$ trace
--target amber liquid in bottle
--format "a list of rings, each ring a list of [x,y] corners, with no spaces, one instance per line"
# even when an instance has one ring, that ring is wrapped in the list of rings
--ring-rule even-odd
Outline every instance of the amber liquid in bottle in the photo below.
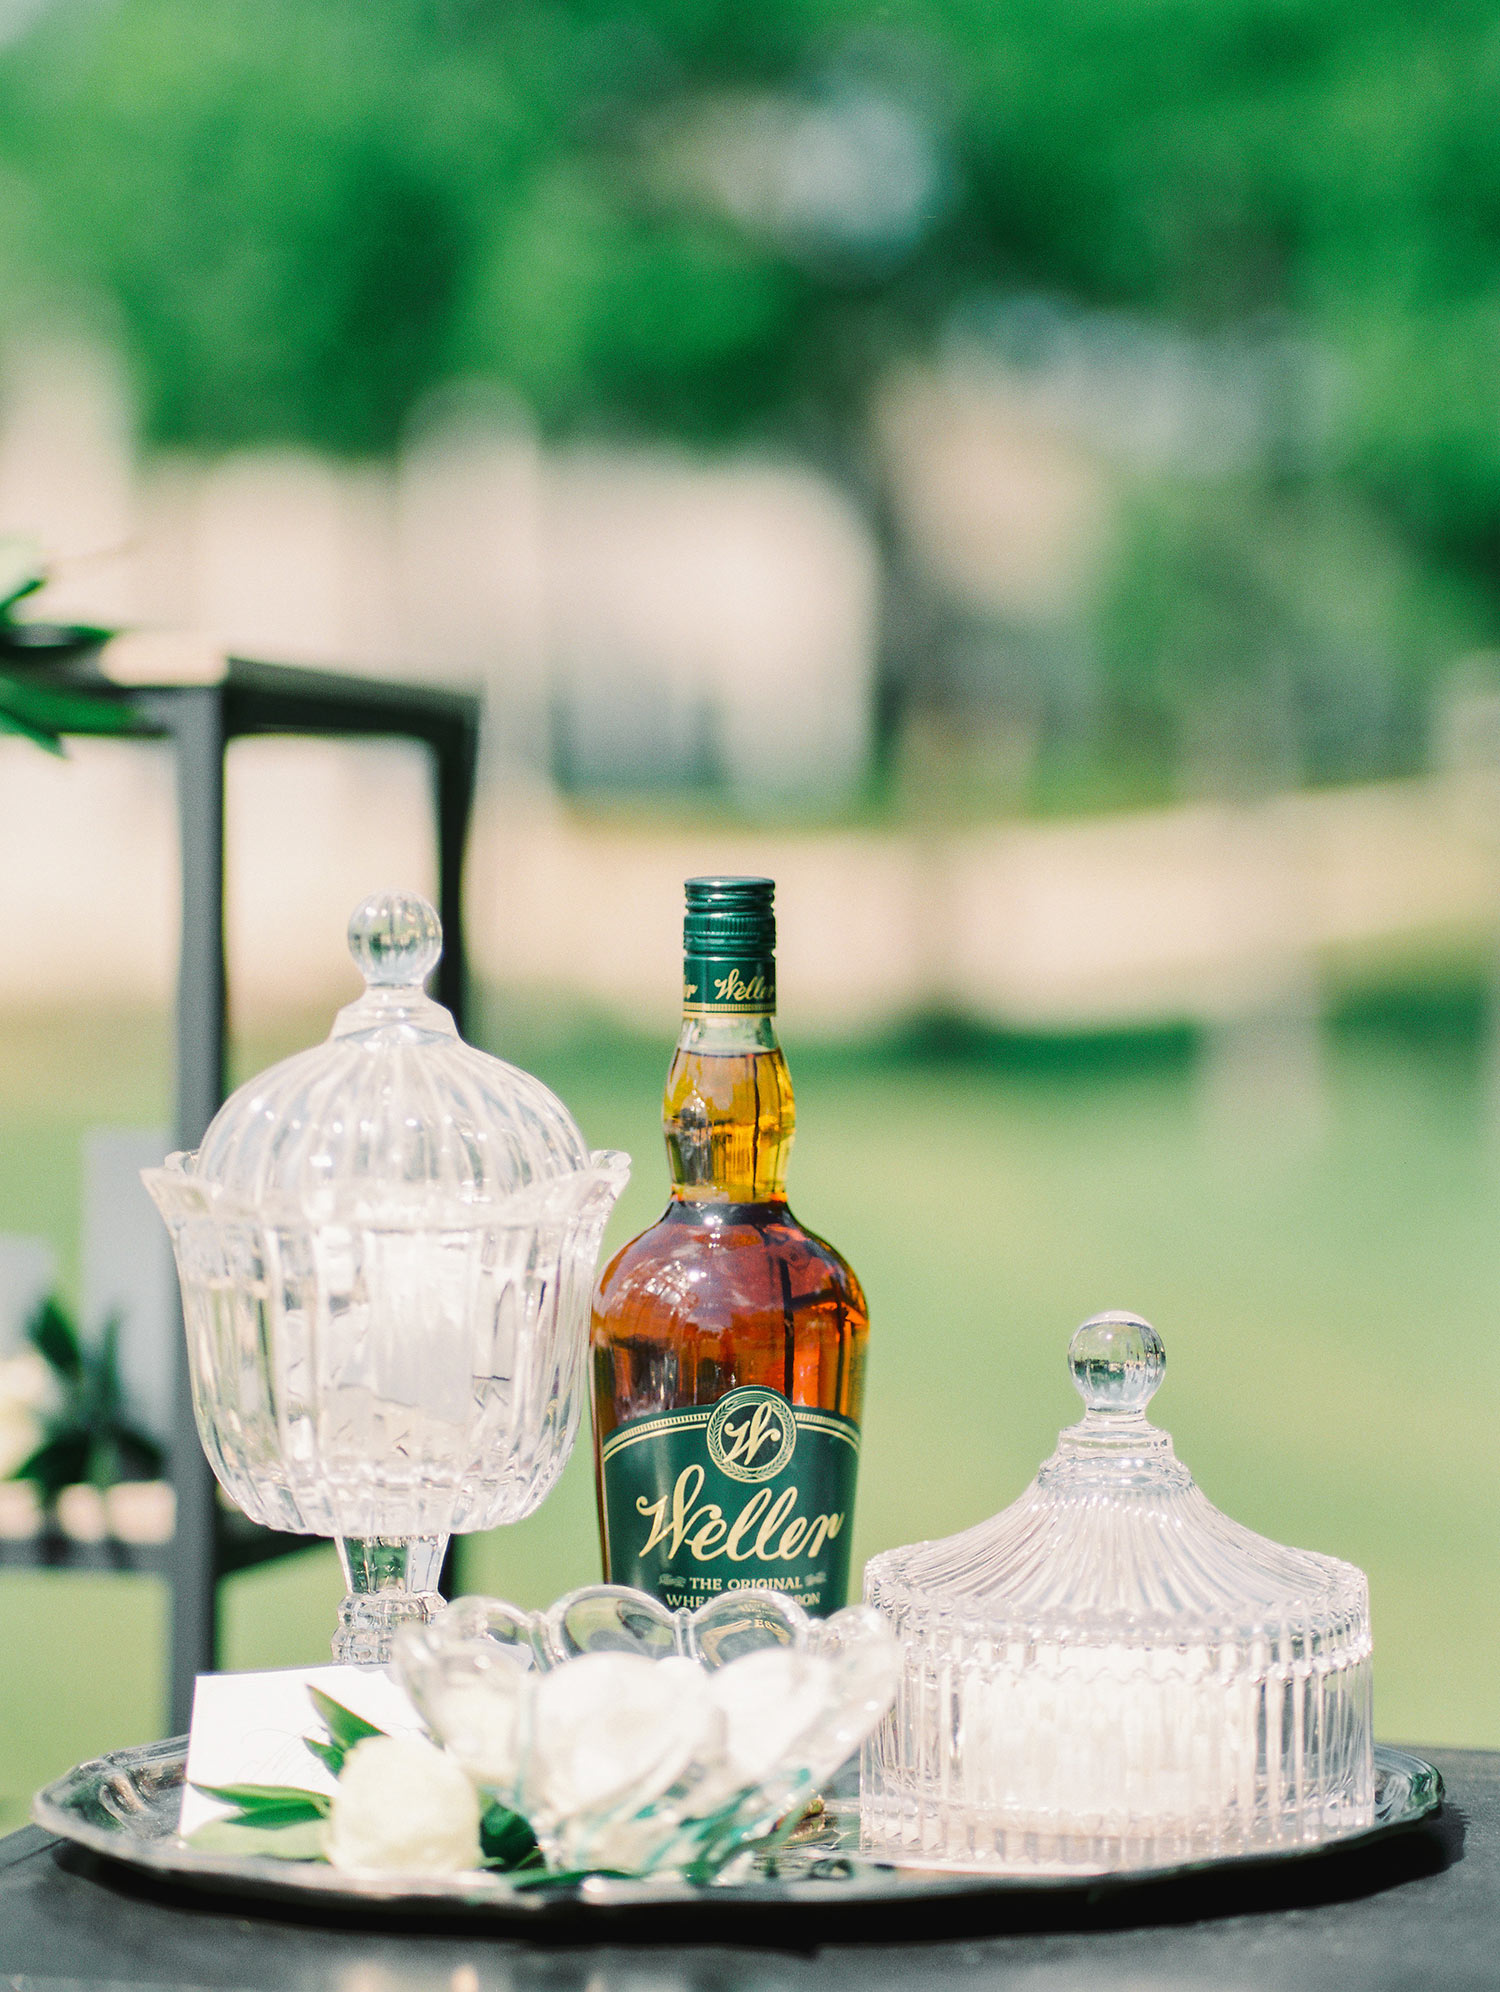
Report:
[[[610,1581],[647,1584],[658,1565],[641,1565],[633,1552],[655,1533],[653,1553],[669,1567],[654,1586],[670,1605],[699,1604],[740,1583],[772,1583],[820,1614],[844,1604],[853,1490],[853,1464],[818,1466],[820,1445],[840,1463],[856,1455],[869,1324],[859,1280],[836,1250],[798,1224],[786,1201],[786,1171],[795,1123],[790,1077],[769,1016],[687,1016],[670,1070],[664,1098],[664,1128],[672,1178],[672,1198],[660,1220],[615,1255],[597,1284],[592,1325],[592,1395],[605,1576]],[[646,1448],[662,1443],[632,1421],[719,1403],[737,1391],[713,1457],[728,1460],[721,1475],[703,1453],[705,1421],[667,1421],[680,1446],[643,1493],[632,1483],[622,1519],[604,1467],[612,1438],[628,1425]],[[796,1417],[795,1456],[781,1473],[762,1477],[761,1468],[774,1459],[778,1400],[831,1418]],[[755,1457],[733,1455],[759,1431],[763,1441]],[[766,1430],[748,1423],[758,1409]]]

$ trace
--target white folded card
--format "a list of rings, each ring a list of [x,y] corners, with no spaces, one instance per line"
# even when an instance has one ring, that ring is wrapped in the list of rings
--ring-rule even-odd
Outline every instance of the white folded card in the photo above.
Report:
[[[382,1669],[332,1665],[313,1668],[199,1675],[196,1681],[179,1831],[185,1838],[209,1821],[233,1815],[234,1808],[194,1787],[254,1784],[293,1787],[331,1794],[337,1784],[331,1772],[303,1743],[306,1735],[322,1738],[326,1732],[307,1690],[312,1685],[376,1727],[395,1735],[426,1735],[426,1729],[404,1689]]]

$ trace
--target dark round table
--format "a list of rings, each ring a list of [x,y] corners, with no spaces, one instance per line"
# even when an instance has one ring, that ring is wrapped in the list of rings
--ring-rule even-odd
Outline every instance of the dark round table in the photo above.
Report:
[[[0,1841],[0,1986],[19,1992],[60,1992],[61,1986],[231,1988],[243,1992],[471,1992],[815,1992],[878,1992],[889,1986],[1012,1987],[1039,1992],[1217,1988],[1222,1992],[1291,1988],[1500,1988],[1500,1752],[1422,1750],[1442,1770],[1448,1797],[1438,1816],[1370,1850],[1149,1886],[1103,1887],[1065,1900],[1010,1896],[880,1919],[852,1911],[836,1922],[767,1916],[663,1927],[660,1911],[599,1927],[597,1940],[529,1939],[457,1929],[328,1924],[245,1906],[175,1896],[30,1826]]]

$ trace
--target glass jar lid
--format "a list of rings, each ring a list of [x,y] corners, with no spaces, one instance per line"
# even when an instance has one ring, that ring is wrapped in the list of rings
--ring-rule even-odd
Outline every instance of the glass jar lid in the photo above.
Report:
[[[442,954],[442,931],[435,909],[418,894],[393,891],[373,895],[356,908],[348,925],[348,946],[367,984],[362,995],[338,1013],[329,1040],[271,1067],[236,1090],[215,1115],[196,1154],[180,1160],[182,1171],[219,1196],[265,1211],[286,1205],[304,1216],[336,1216],[352,1205],[368,1212],[373,1201],[393,1215],[408,1206],[430,1220],[435,1205],[488,1207],[587,1174],[594,1159],[565,1105],[537,1078],[462,1041],[449,1010],[426,996],[423,986]]]
[[[1059,1434],[1058,1447],[1020,1497],[997,1516],[948,1539],[913,1544],[870,1560],[866,1595],[913,1621],[959,1620],[997,1638],[1065,1637],[1071,1642],[1130,1640],[1132,1644],[1280,1636],[1284,1631],[1363,1627],[1367,1622],[1367,1585],[1362,1571],[1337,1559],[1278,1545],[1223,1514],[1202,1493],[1165,1432],[1148,1422],[1145,1408],[1163,1380],[1166,1351],[1154,1327],[1132,1314],[1116,1312],[1094,1316],[1074,1333],[1068,1354],[1072,1378],[1086,1406],[1083,1420]]]

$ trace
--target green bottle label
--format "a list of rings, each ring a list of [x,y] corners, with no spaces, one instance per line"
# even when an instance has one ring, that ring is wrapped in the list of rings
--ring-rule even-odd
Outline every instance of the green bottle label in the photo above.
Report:
[[[690,1407],[639,1417],[619,1427],[602,1446],[603,1512],[611,1580],[652,1592],[671,1608],[694,1607],[739,1587],[766,1586],[785,1592],[812,1614],[825,1615],[842,1607],[847,1599],[854,1492],[860,1444],[858,1425],[834,1412],[789,1403],[781,1391],[752,1385],[730,1391],[714,1405]]]
[[[775,958],[771,953],[733,958],[689,953],[684,957],[683,1006],[686,1015],[774,1015],[776,1008]]]

